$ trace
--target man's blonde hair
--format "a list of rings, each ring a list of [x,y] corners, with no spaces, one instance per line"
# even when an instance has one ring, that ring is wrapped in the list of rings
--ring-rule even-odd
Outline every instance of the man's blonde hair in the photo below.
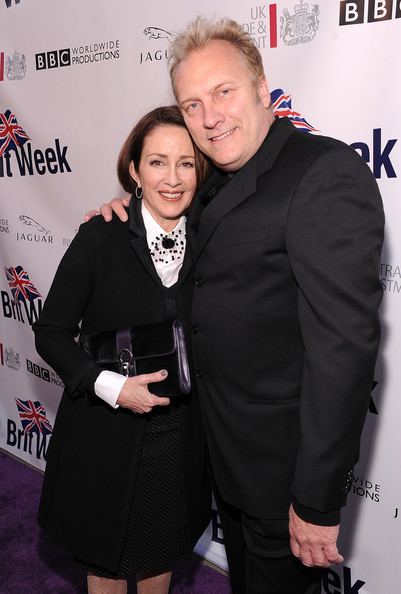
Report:
[[[230,43],[237,48],[244,59],[249,69],[255,80],[255,82],[264,76],[264,71],[262,57],[251,36],[245,31],[241,27],[236,21],[228,18],[223,18],[216,20],[211,20],[199,15],[195,20],[191,21],[187,26],[185,30],[177,35],[170,46],[169,59],[170,75],[174,93],[176,96],[175,81],[175,76],[176,70],[181,61],[185,59],[191,51],[204,48],[211,40],[222,40]]]

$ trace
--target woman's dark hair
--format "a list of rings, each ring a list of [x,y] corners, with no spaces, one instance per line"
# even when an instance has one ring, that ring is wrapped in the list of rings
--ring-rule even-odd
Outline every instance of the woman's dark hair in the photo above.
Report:
[[[130,174],[129,167],[132,160],[137,172],[141,156],[145,139],[150,132],[159,126],[168,125],[179,126],[186,129],[184,120],[178,107],[174,105],[158,107],[154,109],[141,118],[130,133],[123,146],[120,152],[117,165],[118,178],[125,191],[131,194],[135,192],[137,184]],[[195,168],[197,180],[197,189],[207,176],[208,164],[205,158],[193,142],[195,157]]]

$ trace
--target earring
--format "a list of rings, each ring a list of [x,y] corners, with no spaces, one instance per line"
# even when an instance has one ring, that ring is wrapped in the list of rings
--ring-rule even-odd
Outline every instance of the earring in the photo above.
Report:
[[[141,187],[140,186],[136,186],[135,191],[135,195],[137,199],[141,199],[143,195],[143,191]]]

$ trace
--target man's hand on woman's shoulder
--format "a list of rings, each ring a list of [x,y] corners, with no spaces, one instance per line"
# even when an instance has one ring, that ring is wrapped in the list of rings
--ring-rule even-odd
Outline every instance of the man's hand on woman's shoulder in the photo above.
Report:
[[[92,217],[101,214],[107,223],[112,220],[113,211],[121,221],[126,222],[128,219],[127,214],[124,207],[128,207],[131,199],[128,195],[127,197],[123,198],[115,198],[109,203],[105,203],[101,205],[99,210],[91,210],[86,213],[84,217],[85,222],[89,221]]]

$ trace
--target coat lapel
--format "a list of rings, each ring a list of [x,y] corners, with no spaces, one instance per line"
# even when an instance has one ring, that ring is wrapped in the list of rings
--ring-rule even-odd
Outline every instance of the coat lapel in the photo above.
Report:
[[[190,232],[193,255],[193,262],[197,260],[221,220],[231,211],[256,192],[257,178],[263,173],[271,169],[286,141],[295,130],[291,122],[285,118],[275,120],[265,140],[257,152],[224,186],[218,193],[217,197],[213,199],[208,207],[203,207],[201,203],[201,197],[208,193],[219,177],[218,171],[211,174],[195,203],[190,223]]]
[[[162,285],[161,280],[154,266],[147,243],[146,232],[141,211],[141,201],[132,196],[130,201],[129,214],[130,243],[139,260],[145,269],[155,281],[158,285]],[[188,241],[188,232],[187,235],[187,243],[182,266],[179,275],[177,283],[181,283],[190,270],[192,262],[191,251]]]
[[[141,201],[132,196],[130,201],[129,214],[130,243],[139,260],[148,274],[152,277],[159,286],[161,282],[153,263],[147,243],[146,233],[141,212]]]

